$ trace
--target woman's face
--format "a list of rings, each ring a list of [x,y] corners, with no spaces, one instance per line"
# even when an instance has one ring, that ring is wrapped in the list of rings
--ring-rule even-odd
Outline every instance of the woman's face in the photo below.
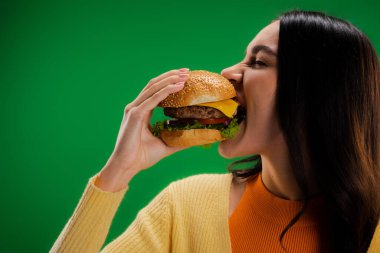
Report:
[[[221,156],[229,158],[254,154],[261,154],[270,149],[273,151],[279,141],[283,140],[282,134],[278,125],[277,118],[275,111],[275,96],[277,81],[277,58],[276,60],[279,32],[279,21],[275,21],[261,30],[249,44],[244,59],[240,62],[223,70],[221,74],[232,82],[235,86],[237,97],[241,105],[246,108],[247,114],[246,119],[240,123],[240,130],[236,137],[222,142],[219,147],[219,152]]]

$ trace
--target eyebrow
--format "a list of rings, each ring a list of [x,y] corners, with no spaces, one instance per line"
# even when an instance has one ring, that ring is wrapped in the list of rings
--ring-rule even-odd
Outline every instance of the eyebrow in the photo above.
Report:
[[[253,54],[257,54],[261,51],[262,51],[268,54],[273,56],[277,56],[277,54],[271,49],[267,46],[263,45],[256,45],[256,46],[252,48],[251,53]],[[248,51],[245,51],[245,55],[247,52]]]

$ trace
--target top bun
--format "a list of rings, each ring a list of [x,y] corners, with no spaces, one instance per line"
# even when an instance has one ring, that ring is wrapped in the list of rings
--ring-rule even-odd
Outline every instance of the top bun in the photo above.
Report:
[[[211,72],[202,70],[195,70],[190,72],[189,77],[185,83],[183,89],[175,93],[171,94],[157,106],[164,107],[181,107],[194,105],[203,103],[219,101],[235,97],[236,93],[234,88],[232,84],[224,77],[216,73]]]

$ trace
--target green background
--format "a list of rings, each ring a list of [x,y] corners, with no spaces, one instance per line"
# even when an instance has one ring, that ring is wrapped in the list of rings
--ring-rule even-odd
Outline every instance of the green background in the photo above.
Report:
[[[294,8],[320,10],[351,21],[367,34],[379,53],[380,41],[379,27],[380,23],[379,1],[334,1],[330,0],[308,1],[273,0],[261,1],[138,1],[102,1],[86,0],[46,1],[36,0],[32,1],[2,0],[0,4],[0,108],[1,124],[0,133],[1,203],[0,252],[47,252],[71,215],[90,177],[96,174],[106,162],[113,149],[123,113],[124,106],[134,98],[150,79],[171,69],[186,67],[193,69],[205,69],[217,72],[241,59],[247,45],[259,30],[284,11]],[[201,173],[225,173],[227,164],[232,162],[219,156],[216,144],[210,149],[192,148],[176,154],[163,160],[149,170],[143,171],[134,178],[114,220],[106,243],[121,234],[135,217],[136,213],[143,207],[162,189],[174,180]],[[161,118],[161,113],[158,109],[154,114],[154,119]]]

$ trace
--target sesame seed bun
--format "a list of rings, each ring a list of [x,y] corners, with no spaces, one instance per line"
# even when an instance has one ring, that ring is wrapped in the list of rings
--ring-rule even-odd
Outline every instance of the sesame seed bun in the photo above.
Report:
[[[232,84],[224,77],[216,73],[211,72],[203,70],[195,70],[189,72],[189,77],[185,83],[183,89],[178,92],[169,95],[166,99],[161,102],[158,106],[163,107],[181,107],[194,105],[203,103],[219,101],[235,97],[236,93],[234,88]]]
[[[203,145],[225,140],[223,139],[219,130],[211,129],[192,129],[190,130],[174,130],[176,131],[162,130],[160,132],[160,136],[163,141],[169,146],[176,147],[186,147]]]

